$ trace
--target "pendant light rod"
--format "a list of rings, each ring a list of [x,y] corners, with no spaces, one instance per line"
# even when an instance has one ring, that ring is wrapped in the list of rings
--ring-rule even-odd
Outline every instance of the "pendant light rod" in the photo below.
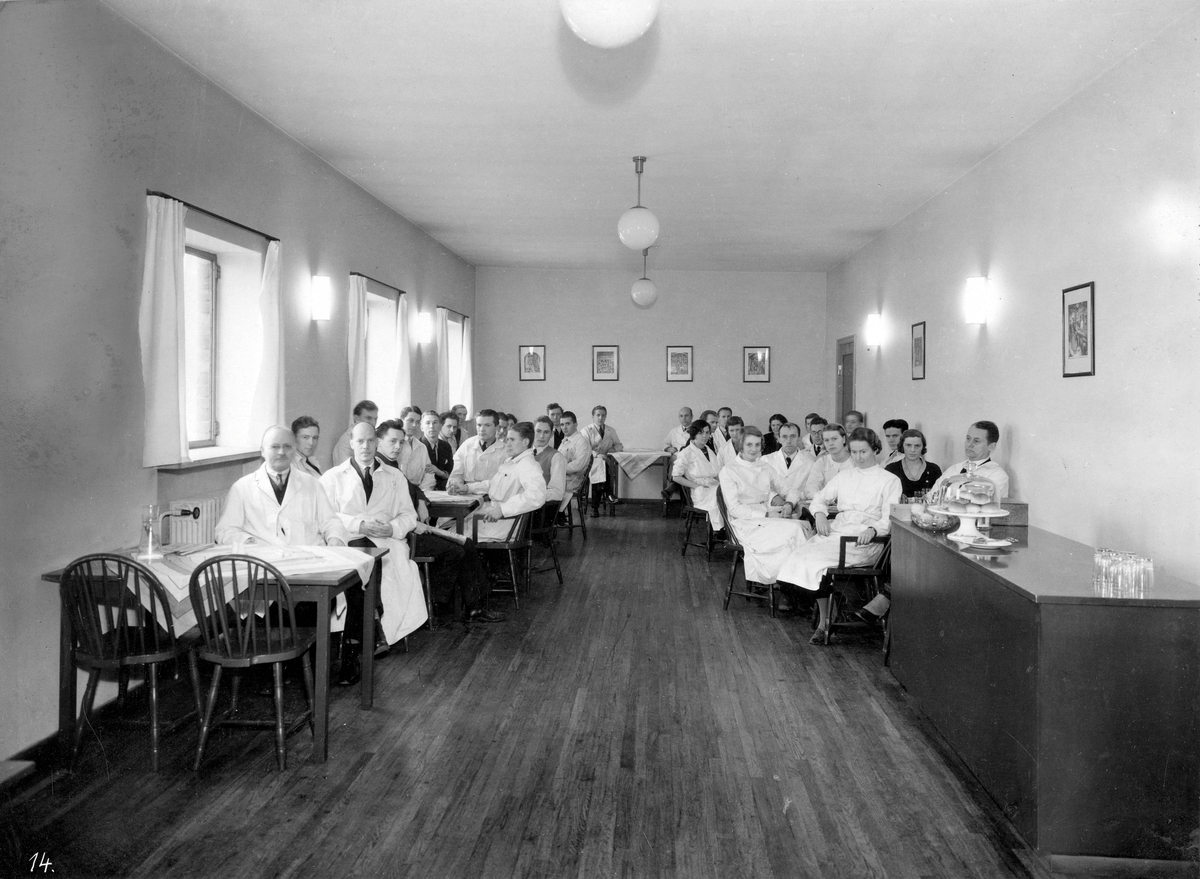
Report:
[[[647,259],[649,247],[643,249],[643,278],[648,280],[647,275]]]
[[[640,208],[640,182],[644,164],[647,160],[645,156],[634,156],[633,160],[637,177],[637,202],[636,206]]]

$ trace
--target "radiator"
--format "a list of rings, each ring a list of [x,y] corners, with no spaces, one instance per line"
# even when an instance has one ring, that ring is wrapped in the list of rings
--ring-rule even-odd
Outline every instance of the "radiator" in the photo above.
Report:
[[[170,545],[187,544],[215,543],[215,526],[222,510],[225,496],[174,500],[169,503],[170,512],[199,509],[199,517],[171,515],[168,519],[170,525]]]

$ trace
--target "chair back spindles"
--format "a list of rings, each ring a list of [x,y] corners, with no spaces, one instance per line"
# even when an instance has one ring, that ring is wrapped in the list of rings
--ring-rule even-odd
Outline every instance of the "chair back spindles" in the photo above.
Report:
[[[247,555],[225,555],[208,560],[194,569],[189,586],[192,603],[201,631],[205,652],[226,660],[249,660],[292,650],[299,644],[290,589],[284,576],[271,564]]]

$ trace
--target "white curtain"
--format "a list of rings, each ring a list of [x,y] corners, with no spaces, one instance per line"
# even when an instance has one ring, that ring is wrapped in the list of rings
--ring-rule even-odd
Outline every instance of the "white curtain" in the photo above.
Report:
[[[352,273],[349,277],[348,358],[351,402],[348,411],[358,402],[365,398],[366,388],[367,284],[366,277]],[[352,415],[349,423],[353,422]]]
[[[473,340],[471,318],[464,317],[462,323],[463,330],[461,368],[461,397],[457,402],[463,403],[467,408],[469,416],[475,412],[473,397],[473,363],[472,348]]]
[[[450,392],[448,322],[448,309],[441,307],[436,307],[435,336],[437,355],[437,378],[436,407],[439,412],[444,412],[448,410],[451,404],[449,397]]]
[[[412,404],[411,353],[408,318],[408,296],[401,293],[398,302],[396,322],[395,352],[396,363],[393,412],[398,413],[404,408]]]
[[[147,195],[147,212],[145,257],[139,314],[139,330],[145,403],[144,416],[143,467],[151,467],[189,461],[187,426],[184,321],[185,206],[179,201]]]
[[[252,448],[259,445],[263,434],[268,427],[283,423],[285,416],[285,371],[282,326],[282,301],[280,281],[280,242],[269,241],[265,256],[259,298],[259,307],[262,323],[262,357],[245,438],[245,445]]]

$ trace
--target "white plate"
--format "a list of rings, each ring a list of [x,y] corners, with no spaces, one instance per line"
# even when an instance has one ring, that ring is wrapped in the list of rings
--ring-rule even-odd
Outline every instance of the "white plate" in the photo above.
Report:
[[[958,512],[952,511],[945,507],[931,507],[927,507],[927,512],[950,516],[974,518],[1001,518],[1009,515],[1009,511],[1005,510],[996,511],[962,512]]]
[[[1000,548],[1005,548],[1009,547],[1013,544],[1012,540],[1004,538],[977,538],[970,540],[962,541],[964,548],[968,549],[975,548],[983,549]]]

